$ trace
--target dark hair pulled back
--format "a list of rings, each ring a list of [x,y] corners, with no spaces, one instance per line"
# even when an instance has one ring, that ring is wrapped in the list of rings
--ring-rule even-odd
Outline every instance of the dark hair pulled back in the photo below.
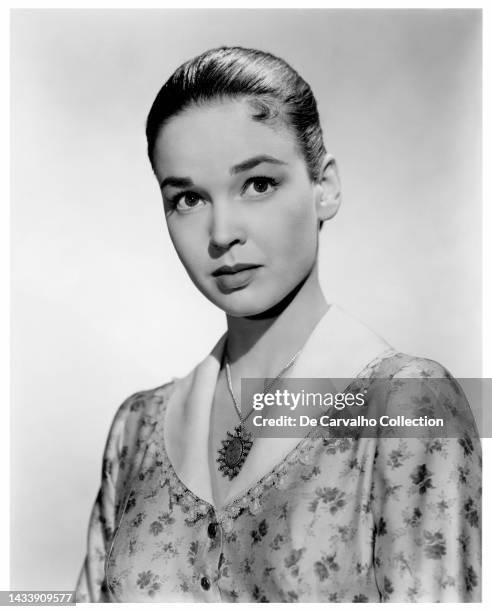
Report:
[[[146,131],[149,158],[152,164],[155,144],[161,127],[171,118],[193,105],[205,104],[213,100],[241,98],[246,99],[253,109],[252,119],[267,122],[283,121],[293,133],[300,151],[305,160],[310,178],[314,183],[319,181],[325,150],[316,101],[310,87],[287,62],[267,52],[239,47],[222,47],[209,50],[181,65],[163,85],[154,101],[147,118]]]

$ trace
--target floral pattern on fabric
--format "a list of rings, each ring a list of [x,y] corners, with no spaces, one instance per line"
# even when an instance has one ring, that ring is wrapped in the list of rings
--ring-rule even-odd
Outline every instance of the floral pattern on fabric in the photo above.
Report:
[[[481,442],[471,419],[459,438],[327,438],[309,435],[253,487],[219,511],[193,494],[178,478],[165,452],[162,427],[164,409],[173,389],[173,381],[154,390],[138,393],[125,400],[112,423],[104,454],[101,486],[90,517],[87,554],[77,585],[77,602],[418,602],[481,601]],[[389,414],[401,413],[402,408],[417,415],[420,406],[431,403],[452,415],[458,407],[466,411],[468,404],[458,385],[451,385],[449,396],[437,393],[431,379],[452,376],[436,362],[394,353],[372,363],[358,376],[371,382],[393,370],[394,385],[380,410]],[[407,377],[423,380],[418,397],[403,398],[397,379]]]

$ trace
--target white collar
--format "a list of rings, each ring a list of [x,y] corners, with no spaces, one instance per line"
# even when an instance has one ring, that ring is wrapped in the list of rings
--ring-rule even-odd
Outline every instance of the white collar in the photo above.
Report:
[[[209,441],[211,409],[226,336],[225,332],[208,356],[184,378],[175,379],[174,389],[169,399],[165,414],[164,435],[165,449],[176,474],[188,489],[201,499],[213,505],[212,480],[209,468]],[[354,379],[370,361],[392,348],[381,337],[333,303],[313,330],[288,376],[292,378],[335,378]],[[225,500],[224,506],[255,484],[289,453],[300,442],[299,438],[257,438],[238,475],[231,483],[231,487]]]

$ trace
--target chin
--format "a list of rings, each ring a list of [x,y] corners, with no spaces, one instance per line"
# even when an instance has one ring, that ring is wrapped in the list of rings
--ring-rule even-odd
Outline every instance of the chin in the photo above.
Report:
[[[229,316],[241,318],[259,316],[265,313],[265,316],[273,316],[273,309],[281,305],[286,306],[288,301],[294,297],[293,291],[300,286],[299,284],[292,287],[276,286],[277,291],[273,291],[274,287],[271,285],[269,286],[264,283],[253,283],[241,289],[236,290],[229,293],[223,293],[216,287],[212,285],[195,283],[195,284],[204,297]]]
[[[234,298],[233,300],[221,300],[220,304],[216,302],[216,305],[228,315],[235,317],[251,317],[260,314],[268,309],[268,305],[264,306],[256,301],[252,301],[249,299],[238,299]]]
[[[228,315],[234,317],[257,317],[265,313],[265,316],[272,316],[272,311],[277,305],[282,303],[282,295],[276,296],[259,296],[257,292],[248,292],[244,290],[226,296],[222,296],[213,302]]]
[[[273,304],[263,296],[260,298],[257,291],[253,291],[248,287],[245,288],[226,294],[214,291],[212,295],[212,293],[202,291],[202,294],[211,302],[226,314],[230,316],[239,317],[245,317],[257,315],[267,310]]]

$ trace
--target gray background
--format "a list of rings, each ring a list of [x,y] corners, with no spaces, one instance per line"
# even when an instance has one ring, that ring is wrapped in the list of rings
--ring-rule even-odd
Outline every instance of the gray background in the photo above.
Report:
[[[158,190],[145,155],[144,122],[156,91],[179,63],[210,47],[228,43],[257,47],[285,57],[310,83],[319,103],[327,147],[339,162],[344,198],[340,215],[324,226],[321,253],[321,282],[329,298],[365,322],[399,350],[439,360],[457,377],[481,376],[481,16],[479,11],[297,10],[204,11],[140,10],[15,10],[12,14],[12,366],[11,589],[72,589],[83,559],[88,516],[97,491],[103,446],[115,409],[130,394],[185,374],[208,352],[225,328],[224,315],[202,297],[187,278],[168,238]]]

